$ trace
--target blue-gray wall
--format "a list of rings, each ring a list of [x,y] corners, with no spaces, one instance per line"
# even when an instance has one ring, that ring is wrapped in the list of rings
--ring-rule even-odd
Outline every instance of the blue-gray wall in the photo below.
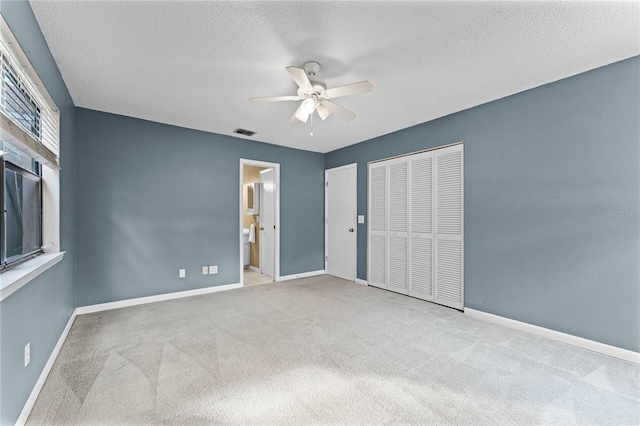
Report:
[[[60,110],[61,118],[60,129],[61,145],[60,150],[62,170],[60,176],[61,208],[61,249],[67,251],[62,261],[11,295],[0,303],[0,425],[13,424],[19,415],[23,406],[72,313],[75,306],[74,296],[75,242],[75,171],[74,106],[30,7],[26,1],[1,1],[0,11],[32,63]],[[23,361],[24,347],[27,342],[31,342],[31,363],[25,368]]]
[[[466,306],[636,351],[640,351],[640,220],[640,134],[639,125],[640,61],[637,57],[324,155],[75,108],[27,1],[2,1],[0,9],[61,111],[61,246],[67,252],[63,261],[0,303],[0,424],[14,423],[75,306],[239,282],[238,207],[239,157],[281,163],[281,275],[323,269],[323,169],[358,162],[358,214],[366,214],[366,165],[367,161],[465,140],[465,290]],[[358,278],[366,279],[366,225],[359,225]],[[220,274],[200,276],[201,265],[218,264]],[[23,347],[31,341],[31,364],[23,368]],[[187,279],[177,279],[178,268],[188,268]]]
[[[280,163],[281,179],[281,276],[324,269],[324,210],[323,206],[324,154],[292,149],[85,109],[76,109],[77,159],[77,305],[81,306],[239,282],[239,195],[239,159],[244,158]],[[204,265],[218,265],[218,275],[201,275]],[[179,268],[187,268],[187,278],[178,279]]]
[[[358,214],[367,214],[366,177],[368,161],[465,140],[465,306],[635,351],[640,351],[640,217],[640,129],[640,59],[636,57],[442,118],[329,153],[326,157],[326,169],[358,162]],[[358,278],[366,279],[366,225],[358,225]]]

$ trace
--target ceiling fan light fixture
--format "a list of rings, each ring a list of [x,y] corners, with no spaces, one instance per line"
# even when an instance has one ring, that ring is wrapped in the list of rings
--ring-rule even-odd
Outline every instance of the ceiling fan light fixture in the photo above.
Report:
[[[300,121],[306,123],[310,114],[300,108],[295,112],[294,116]]]
[[[308,114],[312,113],[315,109],[315,103],[313,99],[312,98],[308,98],[303,101],[301,105],[304,112]]]

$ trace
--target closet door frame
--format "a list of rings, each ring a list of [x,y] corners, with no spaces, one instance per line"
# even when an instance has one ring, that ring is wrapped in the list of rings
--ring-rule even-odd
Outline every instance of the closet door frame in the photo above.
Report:
[[[388,288],[388,278],[389,270],[388,265],[389,227],[389,162],[403,158],[407,163],[408,171],[407,182],[407,265],[407,291],[401,293],[461,310],[464,310],[464,141],[455,143],[369,162],[367,169],[367,207],[368,211],[367,244],[367,284],[397,292],[397,290]],[[461,297],[460,302],[453,305],[437,299],[437,240],[439,235],[437,231],[437,163],[436,156],[457,151],[461,152],[460,187],[461,194],[460,205],[460,236],[447,235],[441,240],[455,240],[460,242],[460,287]],[[423,154],[432,158],[432,233],[413,233],[411,226],[411,183],[412,164],[417,158],[408,157]],[[422,236],[431,237],[432,262],[431,260],[432,294],[430,298],[411,294],[412,278],[412,235]],[[371,226],[371,169],[385,166],[385,201],[386,205],[385,214],[385,231],[372,231]],[[371,278],[371,235],[384,235],[385,241],[385,283],[372,283]]]

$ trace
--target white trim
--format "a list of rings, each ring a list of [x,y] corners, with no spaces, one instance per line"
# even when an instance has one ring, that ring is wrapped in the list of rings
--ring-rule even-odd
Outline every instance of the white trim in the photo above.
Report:
[[[44,384],[65,341],[73,323],[77,315],[77,310],[74,310],[69,319],[68,322],[59,338],[59,339],[41,373],[24,405],[22,410],[15,424],[20,426],[25,424]]]
[[[366,280],[361,280],[363,279],[356,278],[355,281],[355,283],[361,285],[368,286],[368,284]]]
[[[634,363],[640,364],[640,353],[609,345],[591,340],[568,334],[507,318],[465,307],[464,310],[465,315],[473,318],[529,333],[575,346]]]
[[[163,301],[182,298],[235,289],[242,288],[242,284],[237,283],[190,290],[170,293],[166,293],[152,296],[129,299],[113,302],[84,306],[76,308],[76,313],[79,315],[127,307]]]
[[[43,254],[22,263],[0,274],[1,289],[0,290],[0,301],[5,299],[33,279],[62,260],[65,252],[59,252],[57,253]]]
[[[276,281],[280,282],[290,280],[302,278],[312,277],[314,276],[323,275],[326,273],[325,270],[319,270],[315,271],[311,271],[302,273],[283,276],[280,276]]]
[[[357,254],[358,232],[358,222],[357,218],[358,214],[357,196],[358,192],[357,185],[357,162],[329,169],[325,169],[324,180],[325,178],[325,225],[325,239],[324,243],[325,249],[325,262],[324,260],[325,271],[328,270],[328,237],[329,227],[327,222],[328,218],[328,193],[329,189],[326,184],[328,181],[328,173],[331,172],[352,168],[354,169],[354,183],[353,181],[355,198],[354,233],[354,280],[357,279],[357,261],[358,257]]]
[[[262,203],[266,197],[262,197],[266,194],[265,187],[265,183],[263,180],[263,174],[274,172],[273,180],[275,187],[275,191],[274,196],[279,190],[279,184],[275,180],[275,167],[269,167],[259,171],[260,181],[259,189],[260,193],[259,198]],[[275,273],[275,265],[272,265],[272,274],[264,274],[262,271],[265,264],[263,255],[265,252],[265,239],[261,233],[258,244],[259,262],[258,273],[271,277],[275,281],[274,277]],[[262,223],[264,221],[265,211],[270,209],[260,209],[260,214],[258,227],[255,232],[259,232],[263,228]],[[275,256],[272,257],[275,264]]]
[[[61,251],[60,248],[60,169],[51,168],[43,164],[42,171],[42,245],[45,253],[57,253]]]
[[[254,266],[250,265],[248,265],[248,269],[254,272],[260,273],[260,269]]]
[[[357,169],[357,163],[351,163],[349,164],[332,168],[328,169],[325,169],[325,172],[330,171],[337,171],[345,169],[352,168],[352,167]]]
[[[239,240],[240,251],[239,256],[240,286],[244,285],[243,274],[244,269],[243,260],[243,213],[242,209],[243,173],[244,165],[255,166],[269,168],[274,168],[275,172],[276,191],[275,196],[276,201],[275,212],[276,229],[275,238],[275,248],[274,259],[275,263],[274,276],[274,281],[279,281],[280,267],[280,234],[281,230],[280,221],[280,164],[256,160],[240,158],[239,163]]]
[[[15,123],[4,111],[0,110],[0,138],[41,163],[47,165],[53,169],[59,169],[59,160],[56,154],[35,138],[29,133]]]

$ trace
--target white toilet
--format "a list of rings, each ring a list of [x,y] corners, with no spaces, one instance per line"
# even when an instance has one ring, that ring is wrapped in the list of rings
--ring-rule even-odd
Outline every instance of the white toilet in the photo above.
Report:
[[[249,268],[250,260],[250,248],[248,238],[249,240],[249,229],[247,228],[243,228],[243,264],[245,269]]]

